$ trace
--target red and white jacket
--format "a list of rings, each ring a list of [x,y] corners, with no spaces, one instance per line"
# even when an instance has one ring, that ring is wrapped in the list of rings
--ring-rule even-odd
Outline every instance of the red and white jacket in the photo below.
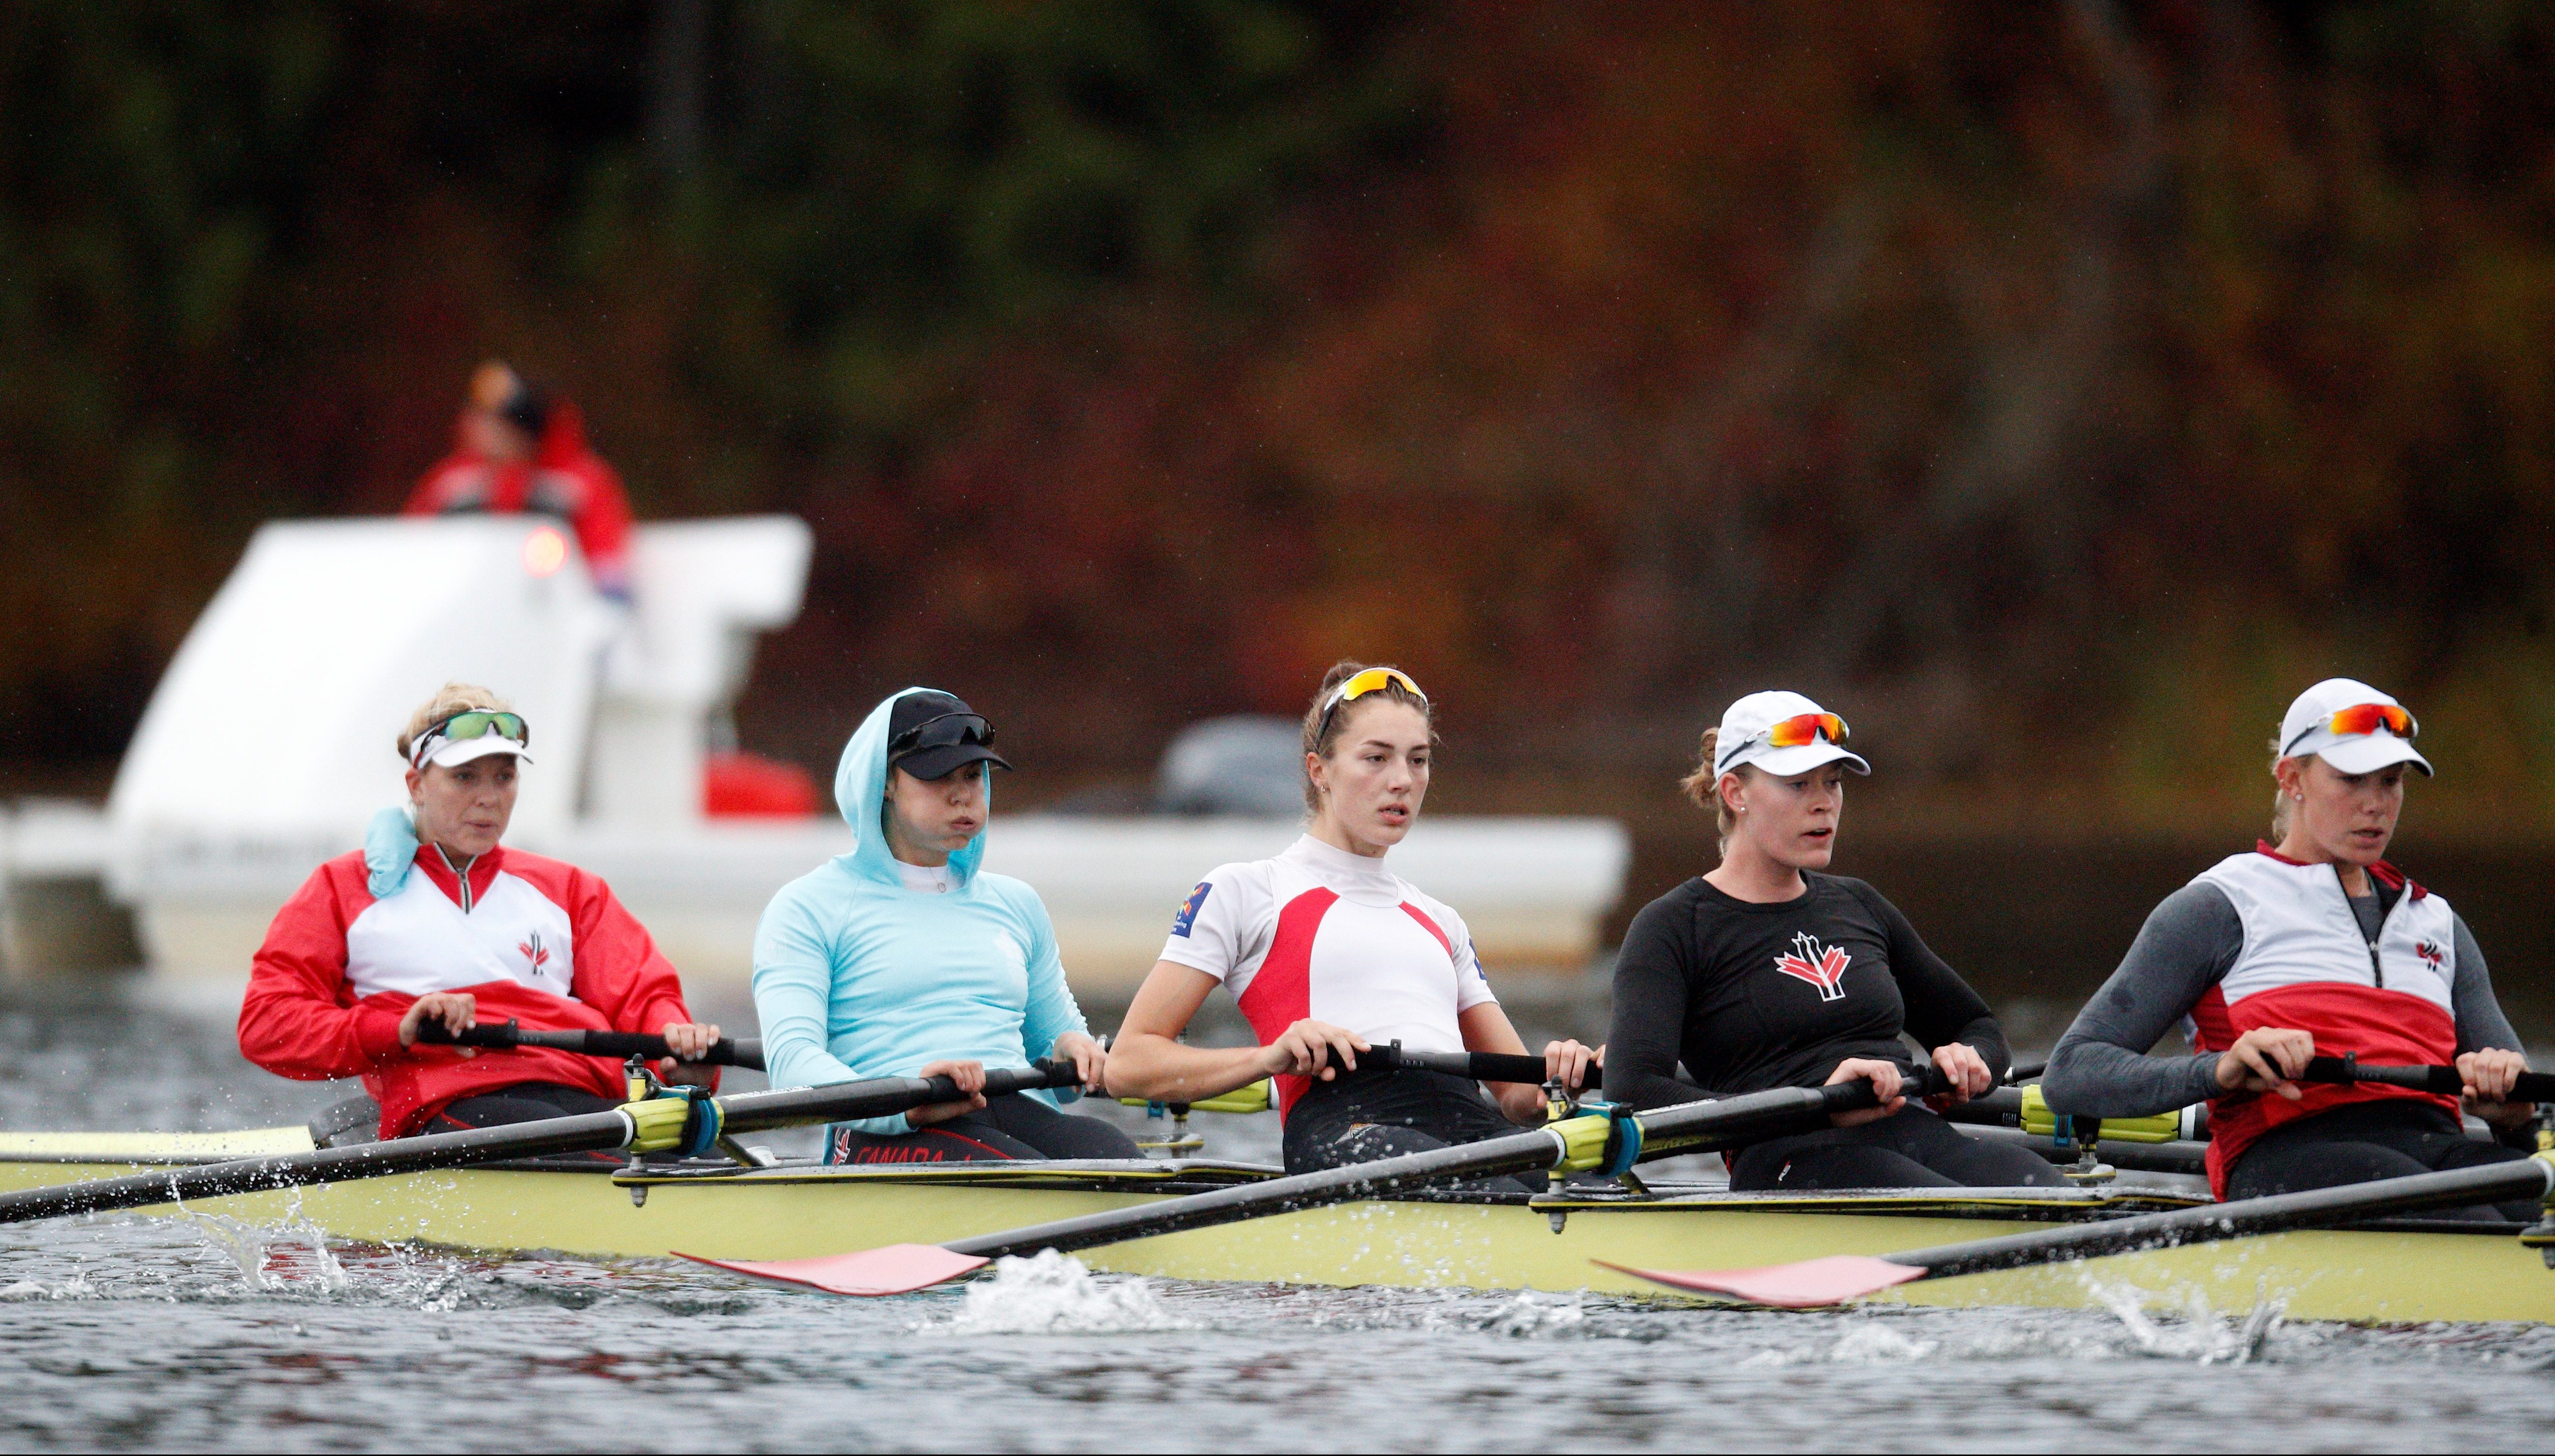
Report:
[[[487,1049],[468,1059],[449,1046],[401,1047],[397,1028],[409,1005],[429,992],[469,992],[482,1024],[517,1019],[527,1029],[660,1032],[668,1023],[690,1023],[675,971],[601,879],[558,861],[500,846],[470,863],[459,877],[431,846],[421,852],[401,891],[378,901],[369,893],[363,853],[355,851],[323,863],[277,914],[257,955],[238,1024],[242,1052],[266,1070],[303,1081],[359,1076],[382,1109],[381,1136],[413,1134],[454,1100],[526,1082],[560,1084],[619,1100],[626,1090],[614,1062],[546,1048]]]
[[[2452,991],[2456,970],[2455,917],[2449,904],[2381,862],[2369,870],[2383,887],[2399,892],[2374,943],[2365,938],[2334,864],[2299,864],[2265,846],[2229,858],[2196,878],[2227,895],[2244,926],[2244,946],[2235,963],[2190,1011],[2195,1051],[2224,1052],[2248,1030],[2281,1028],[2308,1031],[2320,1056],[2355,1053],[2371,1064],[2452,1064],[2458,1051]],[[2407,1097],[2430,1101],[2457,1115],[2459,1099],[2381,1084],[2304,1084],[2302,1101],[2241,1091],[2212,1100],[2207,1164],[2214,1188],[2223,1189],[2227,1170],[2255,1138],[2286,1122],[2351,1102]]]

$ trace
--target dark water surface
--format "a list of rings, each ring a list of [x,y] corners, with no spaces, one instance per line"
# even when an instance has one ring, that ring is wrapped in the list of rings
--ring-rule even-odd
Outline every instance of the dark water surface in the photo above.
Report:
[[[113,1217],[0,1231],[0,1444],[10,1448],[1249,1449],[2163,1448],[2224,1450],[2541,1448],[2555,1415],[2555,1330],[2527,1327],[2358,1328],[2282,1323],[2256,1312],[1873,1311],[1803,1315],[1675,1310],[1610,1298],[1165,1284],[1088,1275],[1052,1258],[959,1288],[877,1302],[778,1291],[660,1261],[581,1262],[330,1243],[302,1228]],[[230,1051],[226,1017],[26,1008],[0,1012],[0,1127],[196,1129],[300,1121],[338,1093],[254,1072]]]

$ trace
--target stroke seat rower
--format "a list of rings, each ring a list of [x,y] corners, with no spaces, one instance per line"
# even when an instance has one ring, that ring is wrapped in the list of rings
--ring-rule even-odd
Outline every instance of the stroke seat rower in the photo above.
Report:
[[[1081,1088],[984,1097],[985,1066],[1020,1066],[1047,1056],[1074,1061],[1086,1085],[1097,1090],[1103,1057],[1067,985],[1051,922],[1034,889],[1020,880],[982,870],[991,795],[990,769],[1011,767],[993,748],[993,725],[952,694],[915,686],[880,702],[852,735],[839,761],[834,791],[856,846],[785,887],[768,906],[755,936],[753,986],[773,1087],[825,1086],[869,1077],[950,1075],[966,1099],[829,1127],[823,1155],[828,1163],[963,1162],[1044,1158],[1137,1159],[1142,1151],[1114,1125],[1060,1110]]]
[[[2355,679],[2333,678],[2312,686],[2291,703],[2271,752],[2276,790],[2271,838],[2216,864],[2156,907],[2121,964],[2058,1042],[2042,1084],[2052,1109],[2095,1117],[2136,1117],[2207,1098],[2211,1106],[2207,1169],[2218,1196],[2244,1199],[2525,1157],[2534,1105],[2508,1099],[2527,1063],[2494,995],[2483,952],[2461,915],[2382,858],[2402,811],[2407,771],[2433,772],[2413,743],[2418,724],[2395,698]],[[2464,1083],[2459,1097],[2377,1082],[2299,1084],[2311,1056],[2349,1056],[2373,1064],[2454,1064]],[[2462,1218],[2535,1220],[2534,1203],[2456,1211]],[[2146,1054],[2177,1022],[2194,1050],[2182,1058]],[[2496,1143],[2466,1137],[2461,1115],[2470,1110],[2500,1134]]]
[[[1301,1172],[1478,1141],[1543,1122],[1546,1104],[1536,1083],[1481,1083],[1445,1072],[1360,1065],[1360,1054],[1397,1039],[1416,1051],[1527,1053],[1489,986],[1461,915],[1391,871],[1385,859],[1415,823],[1428,788],[1433,734],[1428,699],[1398,669],[1343,663],[1326,676],[1302,722],[1308,831],[1277,857],[1213,868],[1180,906],[1159,958],[1135,998],[1107,1061],[1112,1093],[1162,1101],[1197,1102],[1274,1075],[1287,1171]],[[1261,1041],[1252,1047],[1196,1048],[1178,1040],[1205,1000],[1220,985],[1231,995]],[[1545,1075],[1576,1089],[1600,1055],[1574,1040],[1556,1040],[1544,1050]],[[1501,1179],[1508,1191],[1532,1186]]]
[[[255,958],[237,1029],[242,1053],[266,1070],[301,1081],[359,1077],[379,1111],[372,1130],[383,1139],[600,1111],[628,1100],[621,1068],[613,1061],[543,1047],[492,1049],[420,1043],[419,1029],[430,1020],[458,1033],[487,1017],[541,1030],[601,1030],[662,1034],[677,1056],[698,1056],[719,1040],[719,1028],[694,1022],[674,969],[602,879],[560,861],[502,846],[528,757],[529,725],[489,689],[453,682],[418,709],[398,739],[411,802],[376,815],[363,848],[322,863],[275,917]],[[660,1065],[666,1079],[715,1086],[716,1069],[669,1059]]]

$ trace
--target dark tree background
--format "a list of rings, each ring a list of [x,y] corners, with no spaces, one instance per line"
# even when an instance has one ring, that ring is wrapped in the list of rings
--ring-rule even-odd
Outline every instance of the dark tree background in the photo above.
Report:
[[[0,13],[0,749],[22,779],[112,763],[166,658],[262,519],[390,510],[441,449],[469,367],[503,354],[575,394],[647,517],[793,510],[820,545],[807,614],[769,648],[742,716],[749,744],[820,765],[879,692],[926,676],[997,711],[1052,785],[1142,774],[1177,724],[1213,711],[1296,709],[1323,664],[1349,652],[1402,661],[1445,702],[1459,800],[1613,807],[1650,798],[1727,696],[1779,679],[1854,716],[1905,804],[2026,819],[2098,813],[2155,827],[2253,814],[2268,728],[2297,685],[2338,669],[2395,686],[2425,718],[2449,820],[2540,829],[2555,806],[2549,537],[2555,458],[2555,11],[2521,0],[2076,0],[2060,4],[1335,4],[1271,0],[554,0],[550,3],[17,0]]]

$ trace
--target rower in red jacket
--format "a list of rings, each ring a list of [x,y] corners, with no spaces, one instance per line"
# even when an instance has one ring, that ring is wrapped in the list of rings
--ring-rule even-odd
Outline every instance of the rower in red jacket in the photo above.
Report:
[[[489,361],[474,374],[469,401],[457,423],[455,451],[426,472],[404,512],[414,516],[483,513],[532,513],[558,517],[574,530],[598,591],[620,600],[628,598],[631,512],[620,477],[588,446],[576,405],[527,381],[502,362]]]
[[[412,803],[377,815],[366,847],[321,865],[277,915],[257,956],[238,1025],[242,1052],[266,1070],[303,1081],[360,1076],[380,1107],[383,1138],[594,1112],[627,1100],[620,1069],[607,1059],[535,1046],[495,1050],[418,1043],[418,1030],[430,1019],[458,1033],[485,1018],[540,1030],[603,1030],[663,1034],[678,1057],[698,1057],[720,1037],[719,1028],[695,1023],[683,1002],[676,972],[602,880],[562,862],[499,847],[517,796],[518,765],[529,765],[527,726],[501,699],[485,689],[450,683],[416,713],[399,739]],[[668,1078],[711,1082],[714,1070],[668,1061]]]

